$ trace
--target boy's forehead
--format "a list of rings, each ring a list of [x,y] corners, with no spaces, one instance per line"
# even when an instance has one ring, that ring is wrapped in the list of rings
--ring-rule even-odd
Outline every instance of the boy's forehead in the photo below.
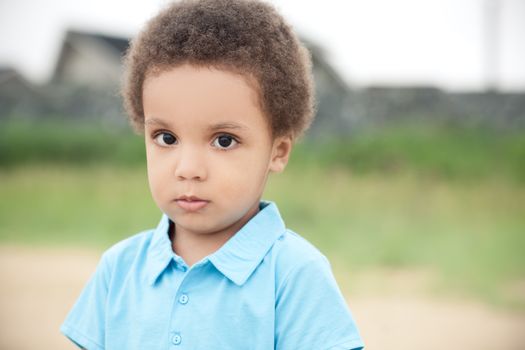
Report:
[[[170,120],[178,116],[190,116],[197,122],[204,124],[211,128],[227,127],[240,129],[249,127],[251,115],[260,115],[266,120],[259,101],[259,97],[252,84],[248,83],[247,78],[237,73],[211,67],[197,67],[189,65],[184,65],[159,72],[151,76],[145,81],[143,95],[145,124],[168,124]]]
[[[213,83],[224,83],[224,79],[219,79],[226,75],[230,77],[230,82],[236,81],[251,88],[252,92],[259,96],[261,89],[259,79],[251,72],[220,63],[214,63],[204,64],[200,63],[184,62],[184,63],[171,66],[154,66],[147,70],[144,80],[143,89],[153,79],[163,76],[166,78],[170,76],[179,80],[201,81],[204,80]]]

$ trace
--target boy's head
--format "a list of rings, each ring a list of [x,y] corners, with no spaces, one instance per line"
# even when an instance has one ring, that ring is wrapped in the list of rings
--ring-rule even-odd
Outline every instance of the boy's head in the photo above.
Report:
[[[144,127],[143,86],[147,77],[186,63],[198,66],[211,66],[239,74],[245,77],[257,93],[259,106],[267,119],[273,136],[289,135],[294,139],[301,135],[311,123],[314,112],[313,85],[310,55],[289,26],[273,7],[263,2],[246,0],[185,0],[171,4],[149,21],[141,33],[133,41],[125,59],[126,73],[123,90],[125,106],[135,131],[142,132]]]
[[[151,20],[132,45],[127,57],[127,80],[123,90],[127,108],[136,129],[144,132],[150,189],[156,203],[175,223],[177,232],[189,232],[201,234],[220,233],[214,237],[225,237],[241,228],[257,211],[269,172],[280,172],[286,166],[294,139],[302,133],[311,121],[313,109],[311,70],[309,56],[292,31],[270,6],[260,2],[245,0],[194,0],[174,3]]]

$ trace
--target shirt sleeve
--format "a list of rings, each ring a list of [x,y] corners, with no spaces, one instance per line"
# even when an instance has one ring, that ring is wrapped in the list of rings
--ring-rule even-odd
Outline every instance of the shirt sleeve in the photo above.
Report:
[[[292,270],[285,278],[283,283],[278,287],[276,299],[276,329],[275,350],[312,349],[339,350],[362,349],[364,345],[350,311],[340,291],[327,259],[322,254],[319,259],[305,263]]]
[[[76,345],[80,348],[91,350],[104,350],[106,302],[108,289],[109,273],[110,270],[106,254],[104,254],[101,259],[94,273],[84,288],[76,302],[61,326],[60,331]]]

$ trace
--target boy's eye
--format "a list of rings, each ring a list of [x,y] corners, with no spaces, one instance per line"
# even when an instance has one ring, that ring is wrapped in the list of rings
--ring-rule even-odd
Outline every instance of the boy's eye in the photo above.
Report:
[[[216,137],[213,142],[213,146],[222,149],[227,149],[231,148],[237,144],[238,142],[230,135],[221,135],[217,137]]]
[[[154,137],[154,141],[161,146],[169,146],[174,144],[178,142],[177,141],[176,137],[169,133],[163,132],[161,132]]]

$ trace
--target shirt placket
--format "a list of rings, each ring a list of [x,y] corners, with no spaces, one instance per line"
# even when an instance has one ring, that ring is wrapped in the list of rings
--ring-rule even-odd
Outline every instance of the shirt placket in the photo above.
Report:
[[[196,263],[190,269],[181,257],[174,257],[175,263],[173,268],[178,270],[184,274],[181,282],[174,296],[172,315],[170,320],[169,349],[175,350],[190,349],[193,342],[191,338],[192,334],[187,327],[192,326],[183,321],[190,318],[184,315],[191,315],[191,310],[192,304],[198,301],[193,299],[191,294],[186,291],[186,287],[191,281],[191,277],[194,272],[204,264],[207,263],[207,260]]]

